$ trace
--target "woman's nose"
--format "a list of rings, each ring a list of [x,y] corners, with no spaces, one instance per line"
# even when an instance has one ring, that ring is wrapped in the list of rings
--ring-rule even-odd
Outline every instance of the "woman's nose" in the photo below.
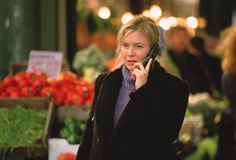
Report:
[[[134,51],[133,47],[130,47],[127,52],[128,57],[129,56],[133,56],[134,55]]]

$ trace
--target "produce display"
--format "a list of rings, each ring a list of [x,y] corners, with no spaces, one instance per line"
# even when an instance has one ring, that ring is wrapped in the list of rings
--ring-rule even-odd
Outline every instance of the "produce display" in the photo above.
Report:
[[[183,124],[179,136],[179,140],[182,144],[182,153],[186,160],[194,160],[207,159],[214,159],[217,153],[218,135],[217,129],[219,124],[219,121],[222,111],[228,107],[228,101],[224,95],[218,95],[214,97],[211,96],[207,93],[198,93],[200,94],[190,95],[189,97],[189,101],[187,110]]]
[[[64,126],[60,131],[60,135],[61,137],[66,139],[70,144],[79,144],[81,140],[82,136],[82,132],[84,131],[85,127],[85,122],[79,121],[77,121],[69,117],[67,117],[64,121]]]
[[[31,108],[27,108],[23,106],[9,107],[0,106],[0,139],[0,152],[1,158],[7,152],[12,151],[13,149],[21,147],[26,148],[32,148],[37,144],[37,140],[41,139],[42,141],[44,134],[44,130],[47,117],[47,114],[45,110],[36,110]]]
[[[44,97],[50,95],[54,98],[54,103],[58,106],[62,106],[71,105],[83,107],[86,106],[91,106],[92,101],[94,92],[94,81],[90,82],[86,81],[83,77],[79,77],[72,72],[68,71],[63,71],[60,75],[57,80],[49,77],[47,77],[45,73],[41,73],[37,74],[33,72],[19,72],[14,75],[10,75],[6,76],[3,80],[0,80],[0,97],[9,97],[13,98],[18,97]]]
[[[47,143],[44,147],[44,141],[47,142],[49,137],[47,135],[53,136],[58,135],[58,137],[64,138],[71,144],[77,144],[81,141],[82,132],[85,127],[84,121],[75,121],[65,117],[71,117],[71,112],[73,112],[74,117],[79,117],[80,120],[84,116],[86,118],[92,104],[94,93],[94,79],[89,78],[91,74],[95,74],[91,70],[87,70],[85,76],[80,76],[68,70],[63,72],[56,78],[52,78],[43,73],[30,72],[24,71],[18,72],[13,75],[7,75],[4,79],[0,80],[0,102],[2,102],[0,108],[0,158],[9,153],[14,154],[19,151],[19,155],[31,158],[36,157],[45,157],[48,149],[50,153]],[[68,114],[63,112],[60,120],[64,122],[62,125],[58,118],[52,124],[51,122],[52,114],[54,114],[50,108],[45,108],[48,104],[38,100],[38,98],[48,99],[49,98],[52,105],[48,106],[56,106],[56,116],[60,115],[60,109],[68,109]],[[30,111],[29,108],[20,107],[16,104],[19,102],[22,104],[28,103],[27,107],[38,109]],[[60,157],[68,158],[68,153]],[[4,105],[6,101],[9,106],[4,106]],[[48,118],[45,109],[48,111]],[[37,104],[36,108],[33,104]],[[11,125],[7,124],[11,121]],[[52,128],[54,132],[50,131]],[[30,153],[27,152],[29,148]],[[38,108],[42,109],[41,112]],[[44,131],[47,130],[45,135]],[[36,127],[41,127],[40,129]]]

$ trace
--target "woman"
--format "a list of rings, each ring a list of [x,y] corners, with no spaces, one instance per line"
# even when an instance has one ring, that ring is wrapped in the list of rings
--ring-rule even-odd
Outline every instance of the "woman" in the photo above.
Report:
[[[223,74],[222,81],[223,93],[225,94],[229,101],[229,107],[222,113],[221,120],[219,126],[219,150],[218,154],[219,160],[235,160],[236,158],[236,140],[235,136],[236,132],[236,25],[231,28],[230,29],[227,35],[226,40],[225,52],[222,63]]]
[[[174,159],[173,141],[178,137],[178,134],[183,121],[188,101],[189,89],[187,83],[169,74],[161,67],[157,61],[150,59],[145,67],[140,63],[147,55],[151,47],[159,42],[159,38],[158,29],[153,20],[147,17],[141,16],[137,16],[121,27],[117,37],[118,46],[117,47],[117,53],[119,53],[119,58],[117,58],[117,68],[110,72],[101,75],[97,78],[95,86],[95,95],[93,104],[89,119],[87,121],[87,126],[83,135],[83,138],[78,151],[77,160],[137,160],[154,159],[167,160]]]

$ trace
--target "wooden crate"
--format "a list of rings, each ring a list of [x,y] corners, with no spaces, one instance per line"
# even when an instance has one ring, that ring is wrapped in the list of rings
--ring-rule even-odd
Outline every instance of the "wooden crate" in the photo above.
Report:
[[[91,108],[82,108],[74,106],[67,106],[65,107],[61,106],[63,107],[59,107],[56,109],[56,113],[57,121],[60,122],[64,122],[64,120],[68,117],[69,117],[75,120],[80,121],[87,121],[87,120],[89,117],[89,115]]]
[[[44,129],[44,133],[43,137],[37,140],[36,143],[35,147],[31,148],[25,148],[21,147],[13,149],[13,151],[11,151],[6,155],[9,156],[17,156],[29,158],[46,157],[48,153],[48,139],[50,135],[52,124],[54,117],[54,107],[53,103],[52,98],[44,98],[39,97],[37,98],[0,98],[0,107],[14,107],[18,105],[40,110],[46,110],[47,112],[47,117]]]
[[[14,75],[19,72],[24,71],[28,70],[27,69],[28,63],[27,61],[22,61],[20,62],[10,62],[9,70],[9,74]]]
[[[19,72],[23,71],[27,71],[28,63],[28,61],[12,62],[14,61],[10,62],[9,69],[9,74],[14,75]],[[69,70],[69,66],[68,62],[64,60],[62,64],[62,71]]]

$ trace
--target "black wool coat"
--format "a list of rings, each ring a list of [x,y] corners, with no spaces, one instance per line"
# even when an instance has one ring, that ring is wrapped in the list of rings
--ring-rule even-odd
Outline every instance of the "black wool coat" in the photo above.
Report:
[[[114,110],[121,85],[122,79],[122,72],[121,68],[115,70],[109,73],[102,74],[97,78],[95,86],[95,95],[92,108],[77,155],[77,160],[148,160],[152,159],[157,160],[174,160],[173,146],[173,142],[178,136],[184,117],[188,101],[189,91],[189,87],[187,83],[168,73],[160,66],[158,62],[155,63],[150,74],[149,73],[148,81],[145,85],[130,94],[130,100],[121,116],[119,121],[116,127],[114,127]]]

